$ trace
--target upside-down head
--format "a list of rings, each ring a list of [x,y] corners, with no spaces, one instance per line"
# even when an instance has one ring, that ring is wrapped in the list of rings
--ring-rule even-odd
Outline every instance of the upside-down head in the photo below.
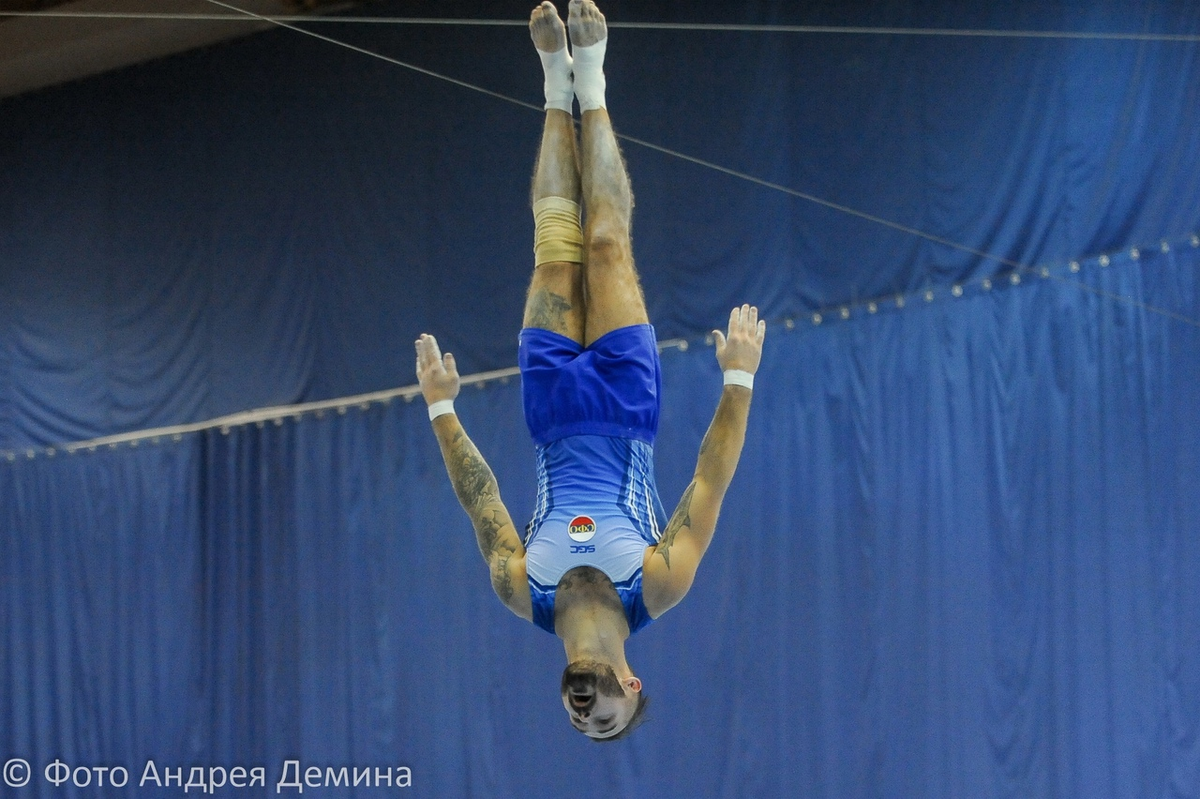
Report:
[[[641,680],[631,673],[619,678],[611,664],[593,660],[578,660],[568,664],[563,673],[561,683],[562,700],[574,728],[597,741],[617,740],[630,734],[643,720],[648,698],[643,692]]]

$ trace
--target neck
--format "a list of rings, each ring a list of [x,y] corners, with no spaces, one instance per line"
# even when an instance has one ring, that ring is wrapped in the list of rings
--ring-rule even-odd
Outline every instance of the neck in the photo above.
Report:
[[[624,643],[629,634],[628,624],[622,611],[615,610],[606,603],[596,602],[577,602],[563,608],[556,618],[556,632],[563,641],[568,661],[595,660],[610,664],[619,676],[629,671],[625,658]]]

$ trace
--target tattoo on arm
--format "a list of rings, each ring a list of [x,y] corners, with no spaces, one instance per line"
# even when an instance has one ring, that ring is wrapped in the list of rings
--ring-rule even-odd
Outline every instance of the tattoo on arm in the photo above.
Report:
[[[690,507],[696,483],[692,481],[683,495],[660,540],[655,551],[662,556],[669,570],[670,569],[669,552],[679,531],[684,527],[691,527]]]
[[[514,588],[508,566],[508,562],[516,550],[510,547],[505,549],[503,556],[498,558],[491,571],[492,582],[495,593],[503,602],[508,603],[514,594]]]
[[[472,517],[478,544],[485,560],[492,565],[492,579],[493,587],[499,597],[506,602],[512,597],[514,591],[507,564],[516,551],[516,547],[509,538],[500,534],[509,523],[497,508],[489,508]]]
[[[446,444],[445,459],[455,493],[471,519],[482,556],[490,564],[493,587],[498,596],[506,603],[513,595],[514,589],[509,572],[509,560],[518,551],[514,536],[504,532],[512,524],[499,502],[499,489],[493,473],[464,431],[458,429]]]
[[[474,516],[474,511],[490,500],[498,497],[499,492],[494,476],[478,451],[461,429],[456,431],[449,443],[446,458],[447,467],[455,492],[463,506]]]

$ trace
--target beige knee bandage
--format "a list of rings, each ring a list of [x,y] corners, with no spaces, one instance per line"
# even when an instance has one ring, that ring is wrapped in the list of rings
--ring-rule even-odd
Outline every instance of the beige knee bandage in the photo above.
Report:
[[[575,263],[583,263],[583,238],[580,217],[580,205],[566,198],[551,196],[539,200],[532,205],[535,223],[535,266],[550,262],[561,261]]]

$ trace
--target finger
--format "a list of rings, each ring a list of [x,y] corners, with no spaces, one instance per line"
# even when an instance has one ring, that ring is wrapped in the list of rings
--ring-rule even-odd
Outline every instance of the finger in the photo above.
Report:
[[[419,353],[419,367],[421,371],[426,372],[437,369],[441,363],[441,354],[435,337],[428,334],[423,334],[420,342]]]
[[[740,315],[741,311],[740,307],[734,307],[731,312],[728,328],[730,334],[733,333],[740,322]]]
[[[435,369],[440,365],[441,359],[441,353],[435,337],[431,335],[425,334],[422,338],[421,360],[422,368],[427,371],[431,369]]]
[[[455,358],[452,353],[446,352],[443,357],[442,361],[445,369],[448,374],[457,377],[457,370]]]
[[[747,325],[750,329],[756,329],[758,324],[758,310],[756,306],[749,306],[748,318],[746,319]]]
[[[425,334],[422,334],[415,342],[416,357],[418,372],[424,367],[426,360],[426,351]]]
[[[713,330],[712,334],[715,346],[718,352],[721,352],[726,347],[726,336],[719,330]]]
[[[758,344],[761,345],[765,339],[766,325],[766,320],[760,320],[757,324],[757,330],[756,339]]]

